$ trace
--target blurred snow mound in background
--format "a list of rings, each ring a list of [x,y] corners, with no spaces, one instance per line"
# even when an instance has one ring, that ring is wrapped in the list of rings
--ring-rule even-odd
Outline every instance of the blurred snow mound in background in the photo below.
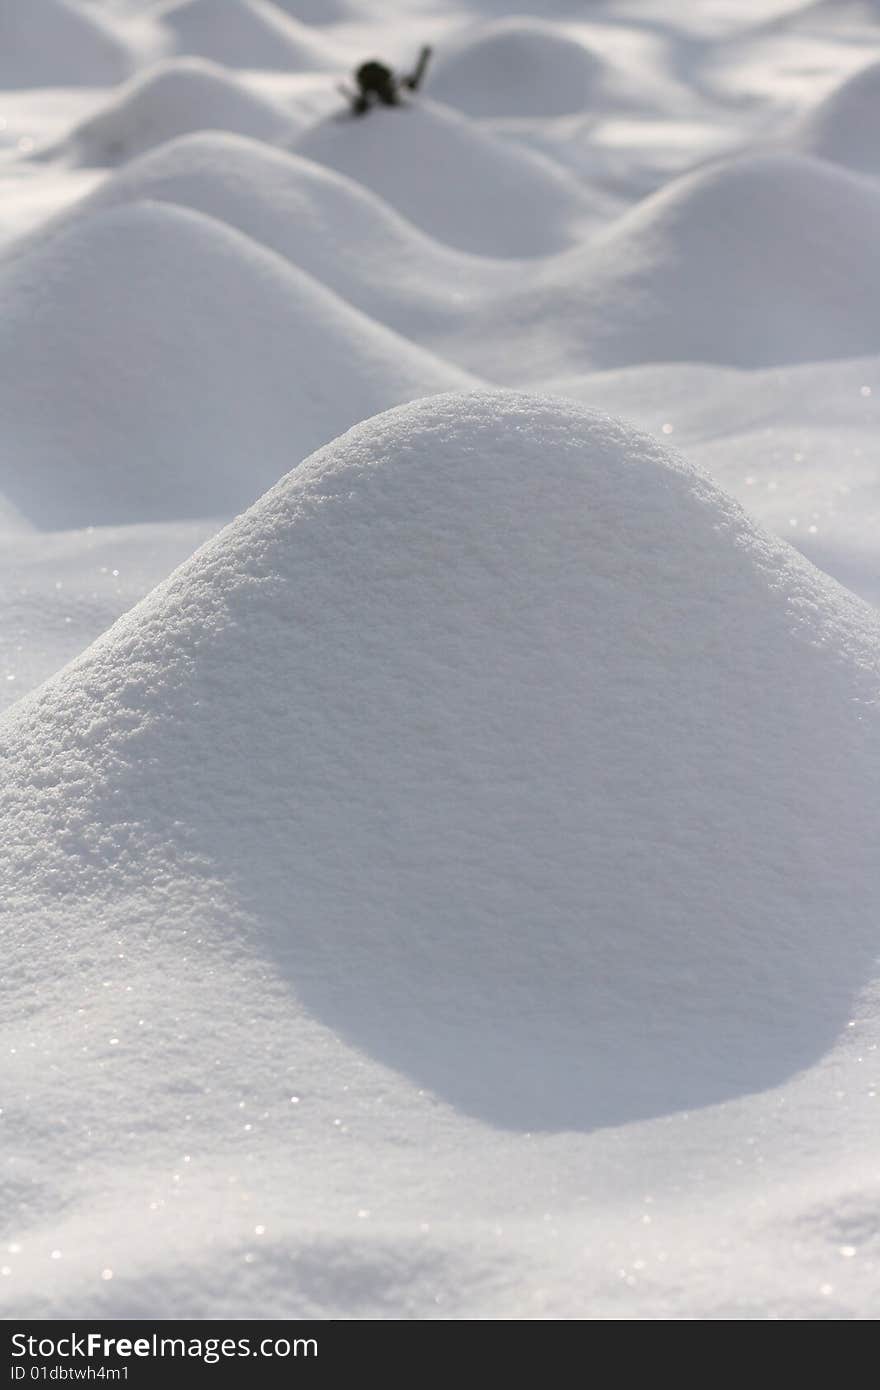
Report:
[[[581,111],[594,99],[604,70],[601,60],[583,44],[560,34],[554,25],[534,19],[509,18],[468,30],[444,45],[430,71],[427,89],[431,96],[474,117],[554,117]]]
[[[841,83],[801,120],[797,134],[797,143],[805,152],[834,162],[868,175],[880,175],[880,143],[876,137],[880,119],[880,60],[869,64]]]
[[[0,353],[11,365],[0,377],[0,397],[6,444],[0,467],[0,494],[34,524],[45,529],[235,513],[317,444],[379,408],[431,392],[467,384],[468,377],[373,322],[287,262],[213,218],[169,205],[136,203],[81,220],[0,268]]]
[[[281,106],[251,91],[220,66],[201,58],[170,59],[136,76],[96,114],[74,128],[65,145],[84,164],[113,167],[173,138],[193,131],[224,130],[271,143],[291,139],[298,129],[296,121]]]
[[[324,38],[265,0],[173,0],[170,4],[157,12],[157,17],[171,34],[180,52],[204,57],[231,67],[260,69],[331,70],[340,66],[332,47]]]

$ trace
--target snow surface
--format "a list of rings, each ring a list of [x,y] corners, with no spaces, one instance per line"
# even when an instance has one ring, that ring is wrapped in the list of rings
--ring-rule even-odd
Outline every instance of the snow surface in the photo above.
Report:
[[[791,541],[813,561],[873,603],[880,604],[880,568],[877,561],[877,527],[880,520],[880,476],[875,463],[877,433],[880,426],[880,361],[868,358],[747,372],[690,364],[655,364],[543,383],[545,390],[619,414],[623,411],[635,423],[681,448],[768,526]]]
[[[674,181],[626,213],[594,241],[544,263],[540,274],[488,306],[484,315],[456,329],[446,350],[493,379],[522,385],[524,375],[546,376],[660,360],[704,361],[753,367],[880,353],[880,265],[874,252],[880,238],[880,186],[827,163],[797,155],[774,153],[725,160]],[[528,338],[530,352],[522,358],[510,354],[511,338]],[[793,224],[800,231],[796,241],[788,233]]]
[[[593,96],[602,73],[602,62],[582,44],[559,33],[553,24],[526,18],[502,19],[466,32],[457,41],[445,46],[431,72],[428,87],[432,96],[475,117],[516,116],[555,117],[583,110]]]
[[[546,157],[493,135],[449,109],[423,101],[400,110],[381,109],[368,121],[353,122],[335,115],[296,138],[295,151],[358,179],[421,228],[457,248],[477,254],[501,256],[533,256],[560,249],[585,233],[609,207],[607,199],[582,187]]]
[[[880,8],[867,0],[706,0],[686,11],[663,0],[551,0],[513,14],[498,0],[161,0],[0,0],[0,917],[3,926],[0,1305],[6,1317],[872,1319],[880,1287],[878,730],[880,187],[874,139]],[[368,56],[409,68],[423,42],[435,48],[425,87],[401,108],[351,120],[337,86]]]
[[[133,78],[103,109],[74,129],[67,142],[80,162],[102,166],[121,164],[151,148],[188,132],[209,129],[231,131],[270,143],[292,138],[298,128],[294,120],[284,108],[248,90],[219,65],[204,60],[190,58],[167,61]]]
[[[296,469],[69,668],[12,711],[4,724],[3,812],[18,944],[11,984],[20,988],[57,935],[70,942],[63,989],[37,990],[57,1048],[30,1095],[36,1114],[53,1113],[71,1092],[102,1100],[104,1085],[136,1097],[150,1073],[153,1115],[138,1161],[170,1168],[192,1098],[178,1086],[207,1037],[220,1062],[230,1141],[248,1085],[236,1059],[252,1025],[264,1033],[263,1006],[248,997],[256,976],[270,997],[289,991],[291,1019],[325,1037],[325,1069],[339,1052],[359,1055],[367,1089],[389,1068],[472,1120],[518,1134],[619,1125],[773,1086],[818,1058],[844,1024],[873,953],[878,876],[872,817],[880,789],[876,717],[878,619],[782,544],[763,534],[707,479],[611,418],[526,396],[439,396],[364,423]],[[259,1152],[292,1140],[287,1081],[270,1074],[260,1085],[275,1100],[249,1144]],[[192,938],[180,981],[160,1006],[151,981],[165,951]],[[125,1150],[129,1108],[102,1121],[103,1166]],[[63,1170],[98,1121],[89,1104],[69,1118]],[[220,1118],[214,1101],[185,1134],[197,1162]],[[294,1075],[304,1118],[322,1070],[300,1060]],[[68,1195],[67,1227],[92,1181],[85,1171]],[[214,1004],[229,955],[234,976],[221,1019]],[[83,1284],[76,1247],[66,1277]]]
[[[267,147],[265,143],[208,132],[175,139],[117,171],[90,195],[28,235],[24,245],[33,246],[92,212],[138,200],[160,201],[194,209],[234,227],[320,280],[356,307],[410,336],[416,331],[428,335],[459,327],[477,303],[510,291],[521,283],[523,268],[520,263],[498,264],[464,254],[426,236],[360,183],[311,160]]]
[[[797,134],[800,147],[810,154],[841,164],[865,174],[875,176],[880,175],[880,153],[875,136],[880,110],[880,61],[874,61],[859,70],[840,84],[802,120]]]
[[[111,26],[103,21],[100,14],[85,10],[72,0],[0,0],[0,87],[11,88],[63,85],[97,85],[119,81],[127,72],[131,57]]]
[[[181,208],[141,202],[93,216],[0,268],[0,357],[16,368],[0,374],[0,408],[5,424],[0,496],[33,525],[46,529],[231,514],[317,444],[384,406],[467,382],[466,376],[369,320],[303,273],[221,222]],[[137,364],[118,354],[118,341],[137,342]],[[89,339],[82,341],[83,319],[89,324]]]
[[[161,22],[172,34],[179,51],[202,56],[223,64],[243,68],[259,68],[322,69],[340,66],[327,42],[269,0],[174,0],[158,12]]]

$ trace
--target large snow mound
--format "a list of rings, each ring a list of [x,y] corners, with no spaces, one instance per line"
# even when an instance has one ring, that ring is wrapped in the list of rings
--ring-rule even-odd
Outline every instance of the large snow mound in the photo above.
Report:
[[[593,88],[602,76],[603,64],[586,46],[560,32],[554,24],[535,19],[517,17],[503,19],[467,30],[457,38],[443,42],[434,60],[427,85],[432,96],[475,117],[556,117],[583,110],[589,103]]]
[[[805,152],[871,175],[880,175],[880,150],[878,146],[877,131],[880,120],[880,60],[869,64],[842,82],[802,120],[796,133],[796,143]]]
[[[161,21],[171,32],[179,52],[208,58],[231,67],[318,71],[336,68],[340,65],[328,43],[267,0],[172,0],[171,4],[160,12]]]
[[[521,272],[516,264],[491,262],[457,252],[425,235],[360,183],[311,160],[267,147],[262,142],[208,131],[178,138],[129,163],[100,185],[96,191],[23,240],[25,245],[33,245],[95,210],[139,200],[155,200],[187,206],[229,224],[267,246],[323,282],[360,309],[408,335],[429,334],[457,322],[488,296],[513,288]]]
[[[467,383],[469,378],[364,317],[314,280],[239,233],[201,214],[165,205],[135,204],[89,217],[0,267],[0,412],[4,421],[0,494],[31,523],[48,528],[232,514],[288,470],[292,463],[354,422],[394,403]]]
[[[13,88],[110,84],[122,80],[130,70],[132,58],[115,30],[94,11],[87,12],[68,0],[0,0],[0,87]]]
[[[549,262],[518,294],[499,298],[474,327],[462,359],[497,380],[521,381],[521,366],[510,351],[511,339],[528,340],[529,380],[658,360],[683,360],[755,367],[870,354],[880,348],[880,264],[875,253],[880,235],[880,191],[870,182],[825,162],[787,153],[738,158],[686,175],[640,203],[589,245]]]
[[[83,164],[118,165],[159,144],[186,133],[201,130],[232,131],[261,141],[278,142],[292,138],[298,129],[297,122],[279,105],[249,90],[224,68],[207,60],[191,58],[166,61],[137,76],[109,101],[99,112],[76,127],[66,144]]]
[[[73,665],[4,717],[1,832],[12,866],[4,897],[33,970],[45,942],[67,942],[65,998],[75,1004],[122,934],[128,971],[182,925],[206,962],[231,951],[262,957],[315,1020],[456,1106],[515,1129],[578,1128],[695,1106],[774,1084],[816,1058],[843,1025],[875,952],[880,879],[874,824],[880,789],[877,616],[764,532],[703,475],[624,425],[574,405],[499,392],[421,401],[359,425],[306,462],[192,558]],[[99,1096],[104,1115],[148,1064],[153,1116],[165,1114],[180,1084],[178,1026],[126,1034],[100,1089],[83,1083],[99,1062],[77,1052],[46,1084]],[[211,1059],[253,1044],[249,1004],[212,1017]]]
[[[607,203],[545,157],[485,131],[457,113],[421,99],[398,108],[374,110],[369,119],[358,120],[345,115],[323,121],[300,135],[295,151],[363,182],[423,230],[462,250],[488,256],[534,256],[558,250],[572,242],[607,209]]]

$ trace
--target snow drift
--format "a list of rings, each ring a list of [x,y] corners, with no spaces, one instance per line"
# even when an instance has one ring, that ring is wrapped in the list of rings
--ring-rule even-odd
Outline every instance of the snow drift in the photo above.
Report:
[[[874,821],[880,786],[877,617],[784,545],[763,534],[704,476],[627,427],[573,405],[499,393],[421,401],[360,425],[303,464],[181,568],[72,666],[4,717],[1,828],[12,866],[4,894],[24,938],[71,941],[72,999],[103,969],[101,942],[124,936],[128,976],[170,932],[205,943],[203,961],[259,957],[287,984],[297,1008],[457,1107],[513,1129],[582,1128],[696,1106],[775,1084],[816,1057],[841,1028],[875,951],[879,878]],[[155,1113],[165,1114],[177,1084],[177,1029],[126,1030],[126,1049],[101,1084],[105,1112],[148,1057]],[[232,1056],[253,1044],[249,1007],[214,1012],[209,1057]],[[49,1085],[98,1063],[76,1055]]]
[[[181,59],[164,62],[134,78],[95,115],[77,126],[64,145],[84,164],[118,165],[157,145],[189,132],[203,130],[232,131],[260,141],[277,142],[292,138],[298,128],[297,122],[280,106],[252,92],[219,65],[201,59]]]
[[[312,160],[269,148],[257,141],[208,131],[171,141],[120,169],[91,195],[23,239],[22,246],[33,246],[95,211],[134,201],[161,201],[189,207],[230,225],[268,247],[333,289],[356,307],[405,334],[416,336],[459,322],[493,294],[511,289],[522,278],[518,265],[493,263],[457,252],[425,235],[362,185]]]
[[[376,110],[368,120],[352,120],[345,114],[324,121],[303,133],[295,143],[295,151],[361,181],[427,233],[460,249],[485,256],[535,256],[561,249],[590,227],[609,206],[607,199],[591,192],[547,158],[481,129],[455,112],[420,99],[400,108]]]
[[[689,363],[655,363],[542,383],[542,390],[616,415],[670,443],[710,474],[721,487],[737,498],[757,521],[785,539],[821,569],[876,606],[880,606],[880,574],[877,563],[877,518],[880,513],[880,475],[875,462],[880,416],[880,357],[800,364],[757,371]]]
[[[309,25],[325,25],[356,17],[357,9],[351,0],[273,0],[274,5],[296,20]]]
[[[380,407],[468,382],[469,378],[369,320],[284,260],[215,220],[179,208],[139,203],[94,215],[0,266],[0,411],[4,420],[0,494],[33,524],[47,528],[231,514],[241,508],[312,448]]]
[[[842,82],[800,122],[795,138],[796,145],[806,153],[831,161],[869,175],[880,175],[880,152],[878,148],[877,131],[880,120],[880,62],[872,62]]]
[[[288,69],[306,71],[336,69],[339,65],[332,49],[325,41],[267,0],[172,0],[171,4],[158,13],[162,22],[171,32],[179,52],[204,57],[228,66],[242,68]]]
[[[121,81],[130,71],[132,56],[114,29],[95,11],[86,11],[68,0],[0,0],[0,87],[13,89],[54,85],[69,86],[107,84]]]
[[[778,154],[738,158],[681,177],[628,212],[591,244],[547,263],[517,295],[501,297],[462,336],[450,336],[447,350],[492,379],[517,382],[523,370],[509,346],[514,338],[528,343],[529,381],[649,361],[678,360],[755,367],[870,354],[880,348],[880,271],[875,250],[880,234],[880,188],[828,163],[796,155]]]
[[[556,117],[583,110],[602,76],[603,64],[585,45],[560,33],[553,23],[520,17],[503,19],[465,31],[456,39],[444,41],[433,63],[427,85],[431,96],[474,117]]]

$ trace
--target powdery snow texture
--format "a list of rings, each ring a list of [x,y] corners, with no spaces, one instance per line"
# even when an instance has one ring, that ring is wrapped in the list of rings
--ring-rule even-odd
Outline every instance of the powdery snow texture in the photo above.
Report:
[[[876,1315],[880,1243],[877,1196],[878,616],[808,561],[877,602],[876,406],[880,397],[876,1],[709,0],[687,14],[650,0],[609,7],[559,0],[515,16],[498,0],[456,5],[351,0],[0,0],[0,534],[0,887],[4,932],[0,1297],[6,1317],[869,1318]],[[352,120],[337,86],[369,55],[405,67],[425,41],[435,48],[425,87],[399,108]],[[682,447],[688,463],[636,429]]]
[[[878,879],[872,822],[878,794],[876,622],[871,612],[749,521],[706,477],[613,420],[560,402],[483,394],[434,398],[361,425],[293,472],[66,671],[7,716],[4,808],[15,862],[7,893],[26,943],[29,920],[67,939],[101,907],[99,935],[160,936],[172,901],[210,944],[247,921],[248,949],[273,962],[308,1012],[369,1053],[485,1121],[526,1130],[587,1128],[715,1101],[780,1082],[830,1044],[872,959]],[[222,1047],[234,1048],[238,1025],[231,1019]]]

